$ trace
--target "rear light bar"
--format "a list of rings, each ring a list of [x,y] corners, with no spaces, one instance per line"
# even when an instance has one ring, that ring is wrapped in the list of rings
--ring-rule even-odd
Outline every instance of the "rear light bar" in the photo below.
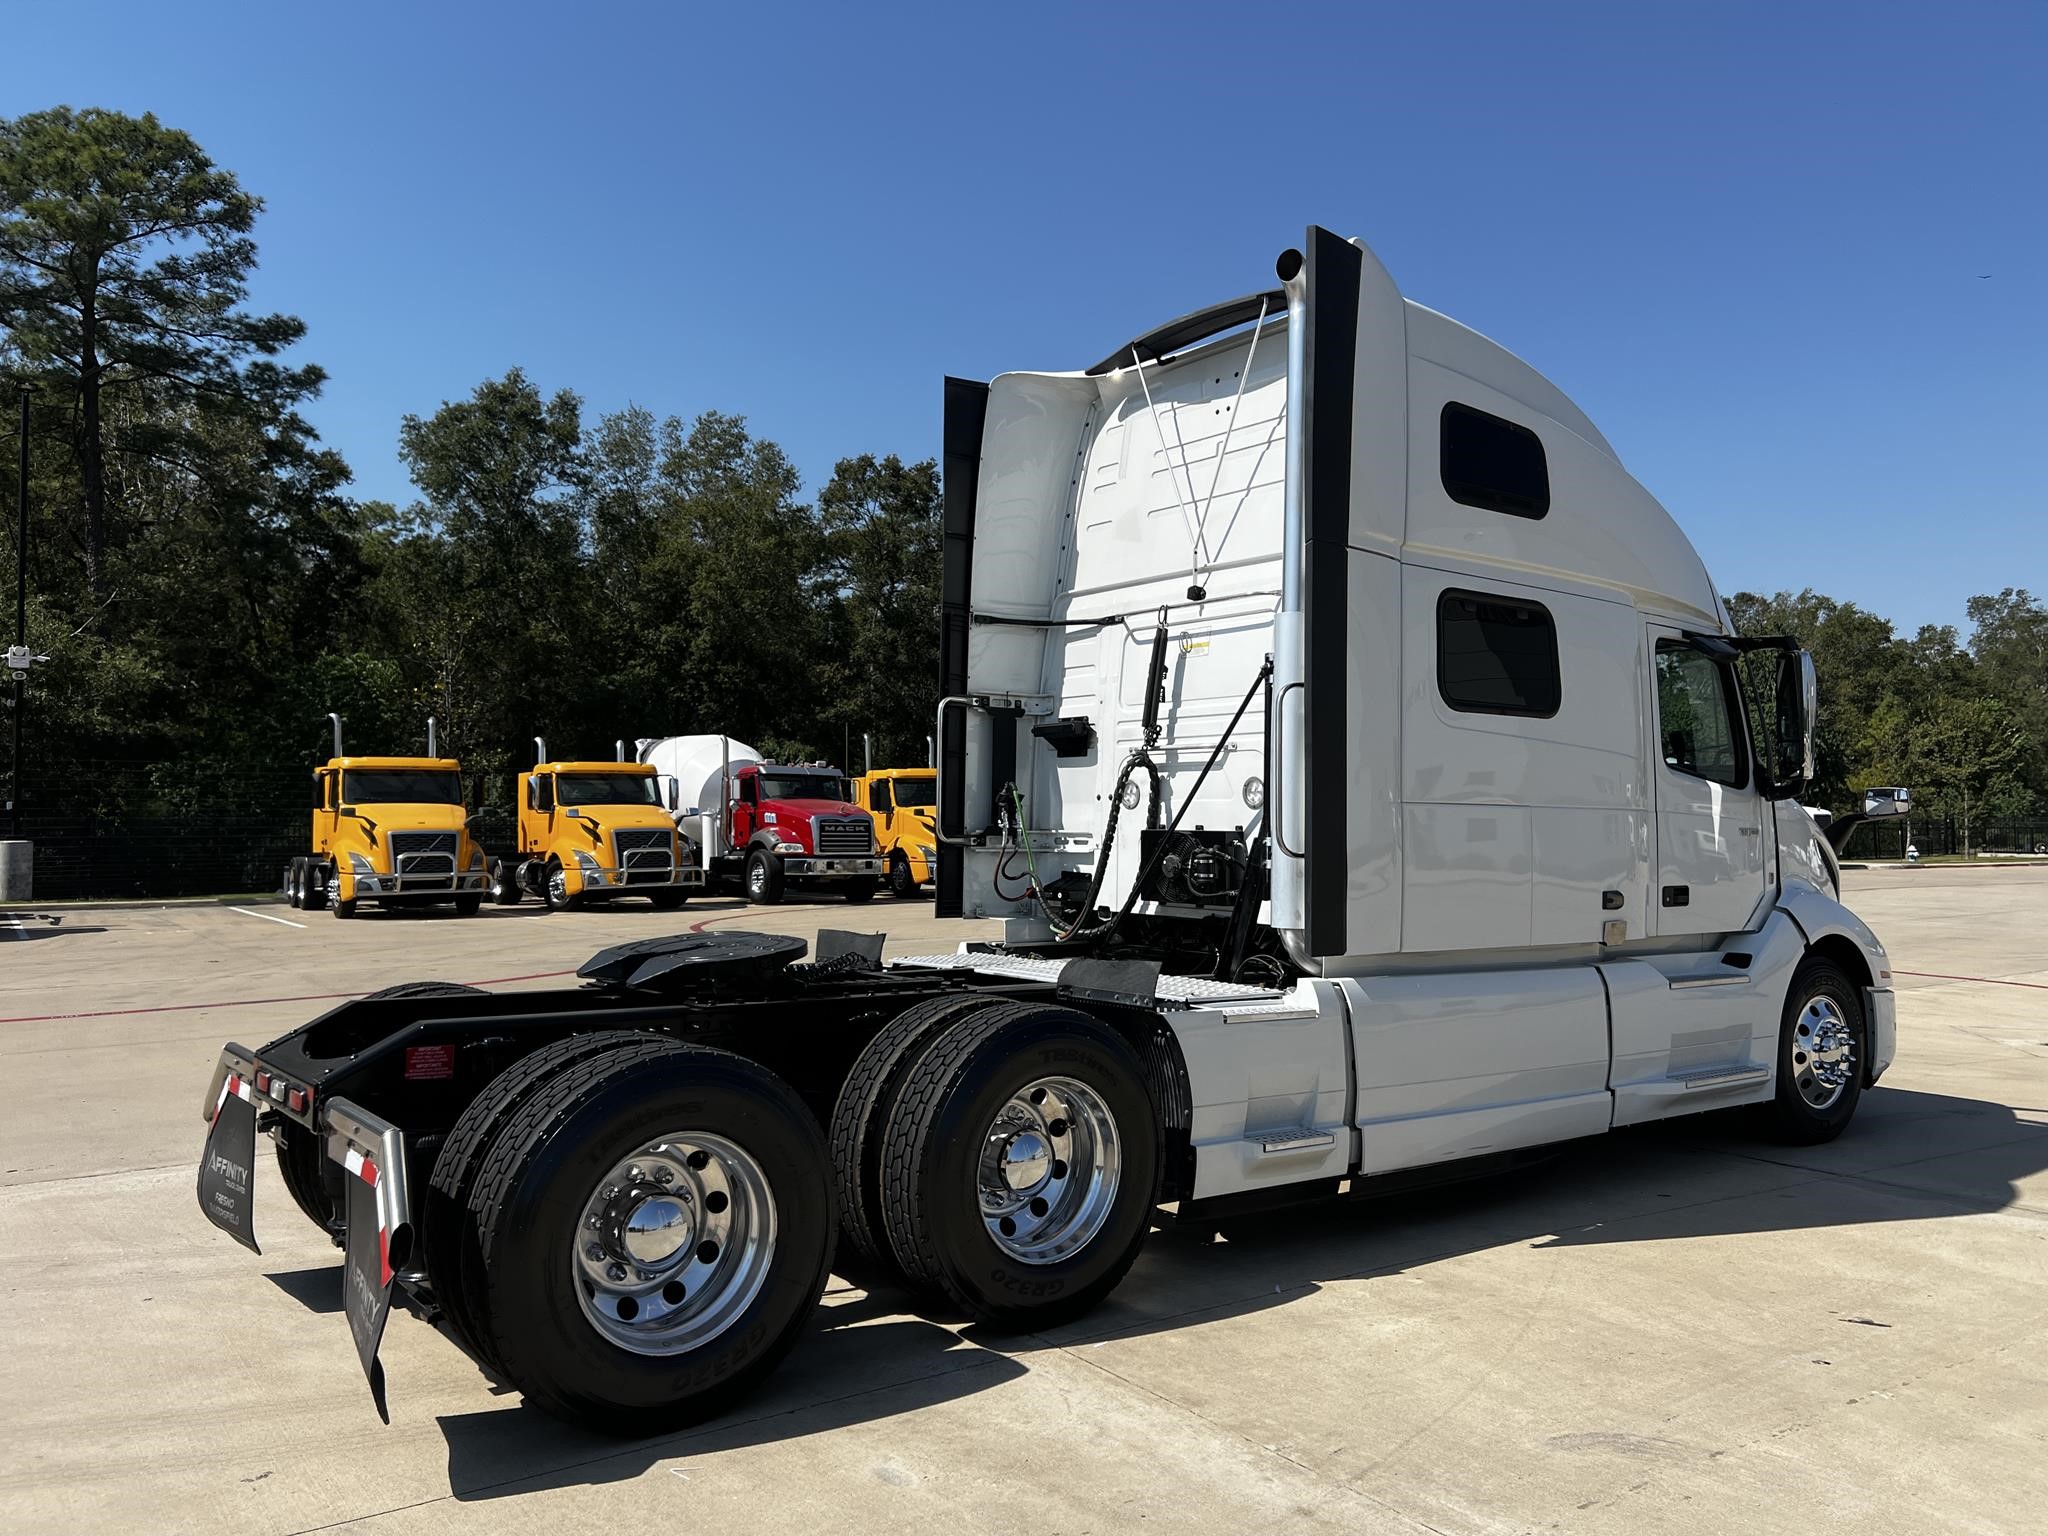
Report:
[[[262,1106],[275,1105],[304,1121],[310,1115],[314,1089],[294,1083],[271,1069],[258,1067],[252,1053],[239,1045],[230,1044],[223,1050],[202,1108],[204,1118],[211,1123],[226,1092]]]

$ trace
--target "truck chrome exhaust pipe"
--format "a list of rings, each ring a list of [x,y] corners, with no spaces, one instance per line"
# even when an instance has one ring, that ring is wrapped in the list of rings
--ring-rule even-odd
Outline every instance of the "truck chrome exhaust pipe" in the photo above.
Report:
[[[1307,395],[1308,296],[1305,255],[1290,247],[1275,262],[1287,304],[1286,386],[1281,598],[1275,622],[1273,694],[1274,714],[1265,724],[1273,757],[1264,813],[1269,824],[1271,923],[1298,964],[1306,960],[1298,950],[1306,919],[1302,802],[1305,782],[1305,676],[1303,572],[1305,546],[1306,425],[1310,404]]]
[[[344,756],[342,722],[338,713],[330,712],[327,717],[330,721],[332,726],[333,756],[338,759]]]
[[[864,767],[864,773],[872,773],[872,754],[870,733],[863,731]]]
[[[427,721],[427,728],[426,737],[427,741],[426,754],[429,759],[439,758],[436,717],[428,716]]]
[[[626,749],[626,743],[623,739],[615,740],[615,753],[616,761],[623,763],[629,761]]]
[[[534,742],[536,754],[535,763],[537,767],[549,760],[546,742],[544,737],[536,736]]]

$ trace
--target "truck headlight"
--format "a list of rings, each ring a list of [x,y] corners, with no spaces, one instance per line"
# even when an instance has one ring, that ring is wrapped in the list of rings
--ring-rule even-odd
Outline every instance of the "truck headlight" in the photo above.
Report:
[[[355,878],[359,890],[374,893],[380,889],[380,884],[375,867],[368,857],[361,853],[351,852],[349,858],[351,871]]]
[[[587,852],[579,850],[575,854],[585,884],[591,886],[602,886],[609,883],[609,878],[599,867],[594,856]]]
[[[481,848],[472,846],[468,868],[473,871],[482,869],[485,862]]]
[[[786,854],[803,854],[806,850],[801,843],[790,841],[776,841],[772,846],[777,853]]]

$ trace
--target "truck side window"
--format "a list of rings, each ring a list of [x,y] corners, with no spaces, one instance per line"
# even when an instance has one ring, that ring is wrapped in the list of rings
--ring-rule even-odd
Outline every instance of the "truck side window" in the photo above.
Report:
[[[1660,642],[1656,653],[1658,712],[1661,751],[1665,764],[1676,771],[1740,789],[1747,784],[1747,768],[1730,675],[1725,665],[1682,643]]]
[[[877,780],[869,784],[870,809],[875,812],[888,813],[892,810],[891,789],[887,781]]]
[[[1542,519],[1550,508],[1547,460],[1541,437],[1531,429],[1461,403],[1449,402],[1443,406],[1440,419],[1440,477],[1447,495],[1459,503],[1522,518]]]
[[[1437,670],[1440,695],[1452,709],[1464,712],[1549,717],[1556,715],[1562,698],[1555,624],[1549,612],[1541,604],[1465,591],[1447,590],[1439,597]]]
[[[741,780],[739,797],[742,802],[749,804],[757,804],[757,789],[758,779],[754,777],[749,777]]]
[[[554,808],[553,784],[552,775],[535,775],[529,781],[529,790],[532,809],[538,812],[548,812]]]

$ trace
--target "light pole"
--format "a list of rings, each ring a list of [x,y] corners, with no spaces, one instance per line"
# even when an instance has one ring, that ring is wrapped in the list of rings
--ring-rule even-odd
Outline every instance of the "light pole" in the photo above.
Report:
[[[31,661],[26,634],[26,562],[30,464],[29,443],[31,392],[24,386],[20,399],[19,471],[18,478],[16,641],[6,651],[6,660],[12,675],[12,762],[9,789],[9,836],[0,843],[0,901],[26,901],[32,898],[32,845],[21,838],[23,766],[22,729],[25,706],[25,686]]]

